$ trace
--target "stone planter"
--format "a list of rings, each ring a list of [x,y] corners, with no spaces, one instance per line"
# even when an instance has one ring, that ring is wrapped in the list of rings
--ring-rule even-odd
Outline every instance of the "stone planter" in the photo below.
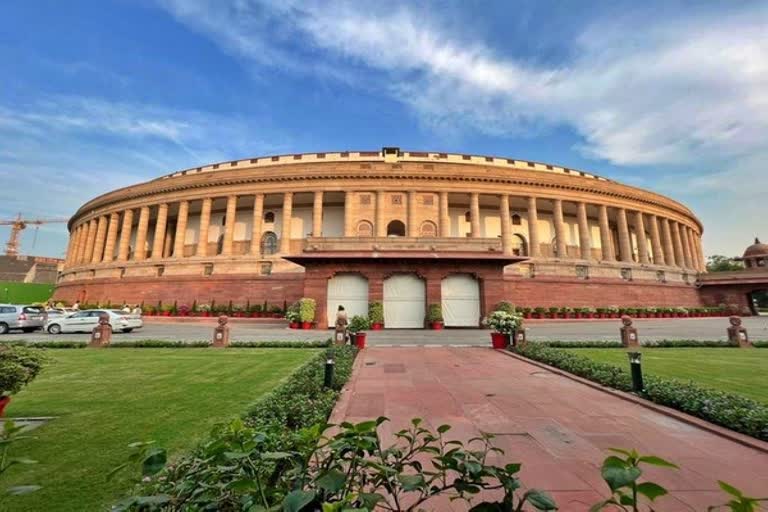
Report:
[[[503,333],[495,332],[491,332],[492,349],[505,349],[509,346],[510,340],[509,335]]]

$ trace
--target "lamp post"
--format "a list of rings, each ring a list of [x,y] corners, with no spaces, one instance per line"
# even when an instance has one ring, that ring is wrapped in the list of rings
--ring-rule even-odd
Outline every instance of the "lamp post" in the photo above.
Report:
[[[629,352],[627,353],[630,363],[632,383],[632,388],[633,392],[638,393],[642,392],[644,390],[644,386],[641,365],[641,358],[642,354],[639,352]]]
[[[327,356],[325,364],[324,375],[324,387],[328,388],[332,387],[334,372],[335,363],[333,350],[329,349],[327,352]]]

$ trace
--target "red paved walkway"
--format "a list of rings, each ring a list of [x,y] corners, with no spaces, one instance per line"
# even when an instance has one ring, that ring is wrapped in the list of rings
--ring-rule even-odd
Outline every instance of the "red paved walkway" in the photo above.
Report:
[[[453,437],[466,440],[482,431],[497,433],[496,444],[506,452],[501,463],[522,462],[521,478],[525,486],[549,490],[564,512],[586,510],[606,493],[607,489],[600,476],[600,465],[610,447],[637,448],[641,453],[661,456],[678,464],[682,470],[649,469],[644,476],[667,487],[674,497],[659,502],[658,511],[706,511],[706,506],[726,502],[726,496],[718,490],[716,479],[726,480],[754,496],[768,494],[768,455],[658,413],[488,349],[487,348],[369,348],[361,352],[348,393],[339,403],[332,420],[362,421],[383,415],[391,419],[384,431],[386,436],[406,426],[412,417],[423,417],[433,429],[443,423],[451,424]],[[442,502],[431,505],[434,510],[464,509]]]

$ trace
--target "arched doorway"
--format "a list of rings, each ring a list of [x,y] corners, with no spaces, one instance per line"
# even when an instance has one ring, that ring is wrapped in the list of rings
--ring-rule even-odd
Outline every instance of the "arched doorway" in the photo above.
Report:
[[[272,231],[268,231],[262,235],[261,242],[261,252],[262,256],[271,255],[277,253],[278,245],[278,239],[276,234]]]
[[[748,304],[753,315],[759,315],[768,316],[768,289],[761,290],[755,290],[748,294]]]
[[[358,223],[357,228],[357,237],[373,237],[373,227],[372,223],[366,220],[363,220]]]
[[[396,220],[392,220],[387,226],[387,236],[391,236],[396,237],[394,236],[404,237],[406,233],[405,225],[402,221]]]
[[[421,224],[420,231],[420,236],[427,238],[433,238],[437,236],[437,227],[435,223],[431,221],[426,221]]]
[[[450,327],[478,327],[480,322],[480,292],[478,280],[470,274],[455,274],[442,279],[441,286],[442,307],[445,326]]]
[[[396,274],[385,279],[383,288],[385,327],[390,328],[423,328],[426,308],[426,289],[424,281],[414,274]]]
[[[334,327],[338,306],[344,306],[349,319],[356,315],[368,317],[368,291],[369,287],[368,280],[364,277],[358,274],[353,274],[338,274],[328,280],[327,293],[327,318],[329,327]]]
[[[528,256],[528,246],[526,238],[520,234],[514,234],[512,238],[512,250],[514,255],[519,256]]]

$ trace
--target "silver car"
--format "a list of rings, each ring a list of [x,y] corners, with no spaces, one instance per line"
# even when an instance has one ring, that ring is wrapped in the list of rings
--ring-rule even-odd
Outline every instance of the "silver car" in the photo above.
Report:
[[[12,330],[20,330],[24,332],[32,332],[43,328],[44,322],[44,314],[42,309],[35,307],[22,305],[0,304],[0,334],[5,334]]]
[[[126,313],[118,310],[83,310],[71,314],[67,316],[55,316],[49,319],[45,325],[46,330],[51,334],[55,334],[81,332],[90,332],[98,325],[100,315],[106,313],[109,317],[109,322],[113,332],[120,332],[129,333],[135,329],[143,327],[143,322],[140,316]]]

